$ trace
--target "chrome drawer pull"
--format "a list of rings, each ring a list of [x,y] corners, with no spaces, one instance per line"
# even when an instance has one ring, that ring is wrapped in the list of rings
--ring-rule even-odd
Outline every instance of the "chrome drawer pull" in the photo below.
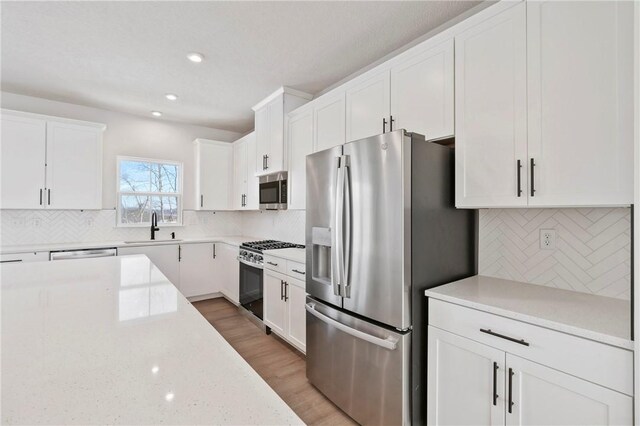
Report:
[[[274,266],[278,266],[278,265],[277,263],[269,262],[270,261],[266,262],[268,264]]]
[[[494,332],[490,329],[480,329],[480,333],[481,332],[497,337],[504,339],[526,346],[530,346],[530,344],[523,339],[518,339]]]
[[[292,269],[292,273],[293,272],[300,274],[305,275],[305,272],[297,270],[298,269]]]

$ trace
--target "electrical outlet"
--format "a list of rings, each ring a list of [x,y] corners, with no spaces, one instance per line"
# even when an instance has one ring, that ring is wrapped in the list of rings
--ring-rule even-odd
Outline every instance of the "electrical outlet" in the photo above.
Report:
[[[556,247],[556,231],[552,229],[540,229],[540,248],[544,250],[554,250]]]

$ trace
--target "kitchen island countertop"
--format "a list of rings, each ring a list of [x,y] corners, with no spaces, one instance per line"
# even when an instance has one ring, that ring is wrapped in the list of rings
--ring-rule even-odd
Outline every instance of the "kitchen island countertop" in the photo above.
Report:
[[[302,424],[301,420],[286,404],[144,255],[2,265],[2,424]]]

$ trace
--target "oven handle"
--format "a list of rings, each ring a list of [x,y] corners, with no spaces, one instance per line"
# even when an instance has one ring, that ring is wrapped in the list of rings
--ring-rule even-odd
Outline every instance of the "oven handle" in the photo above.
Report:
[[[252,267],[262,270],[264,266],[257,264],[246,261],[238,256],[237,259],[239,262]]]
[[[320,320],[350,335],[373,344],[380,346],[389,350],[395,350],[397,347],[397,340],[391,337],[384,339],[380,338],[350,327],[323,314],[316,310],[314,303],[306,303],[305,306],[306,311]]]

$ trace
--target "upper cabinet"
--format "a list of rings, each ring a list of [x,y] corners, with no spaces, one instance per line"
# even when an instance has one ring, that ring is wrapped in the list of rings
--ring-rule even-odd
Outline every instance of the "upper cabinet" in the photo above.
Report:
[[[526,29],[526,7],[524,2],[478,23],[455,37],[455,119],[456,207],[507,206],[527,206],[527,166]]]
[[[380,134],[390,130],[392,125],[390,115],[390,72],[386,70],[355,85],[346,91],[346,140],[348,142]]]
[[[633,203],[633,2],[613,1],[584,1],[576,2],[537,1],[527,3],[528,144],[529,162],[535,165],[531,174],[529,205],[536,206],[598,205],[624,205]]]
[[[461,207],[520,207],[611,206],[628,205],[633,202],[633,2],[569,2],[535,1],[518,4],[489,17],[482,13],[463,23],[464,31],[455,36],[456,120],[456,206]]]
[[[105,125],[6,110],[2,110],[1,167],[0,177],[2,188],[1,207],[15,209],[100,209],[102,205],[102,141]]]
[[[393,129],[405,129],[412,132],[423,134],[427,140],[449,137],[454,134],[454,42],[452,38],[434,47],[422,48],[420,52],[400,62],[391,68],[391,117]]]
[[[232,209],[233,164],[233,146],[231,143],[200,139],[194,141],[195,158],[196,206],[196,210],[228,210]]]
[[[289,158],[288,189],[288,209],[306,209],[305,195],[306,191],[306,156],[313,152],[313,110],[310,108],[303,108],[289,115],[287,122],[287,135]]]
[[[345,143],[346,131],[346,97],[344,91],[322,97],[313,102],[313,115],[314,151],[316,152],[331,148]]]
[[[232,202],[234,210],[258,210],[258,179],[255,174],[254,161],[256,150],[256,145],[255,132],[252,132],[233,143],[233,152],[234,174]]]
[[[252,108],[255,112],[256,161],[256,175],[265,175],[285,170],[285,143],[284,118],[286,114],[307,102],[313,97],[308,94],[288,88],[283,87]]]

